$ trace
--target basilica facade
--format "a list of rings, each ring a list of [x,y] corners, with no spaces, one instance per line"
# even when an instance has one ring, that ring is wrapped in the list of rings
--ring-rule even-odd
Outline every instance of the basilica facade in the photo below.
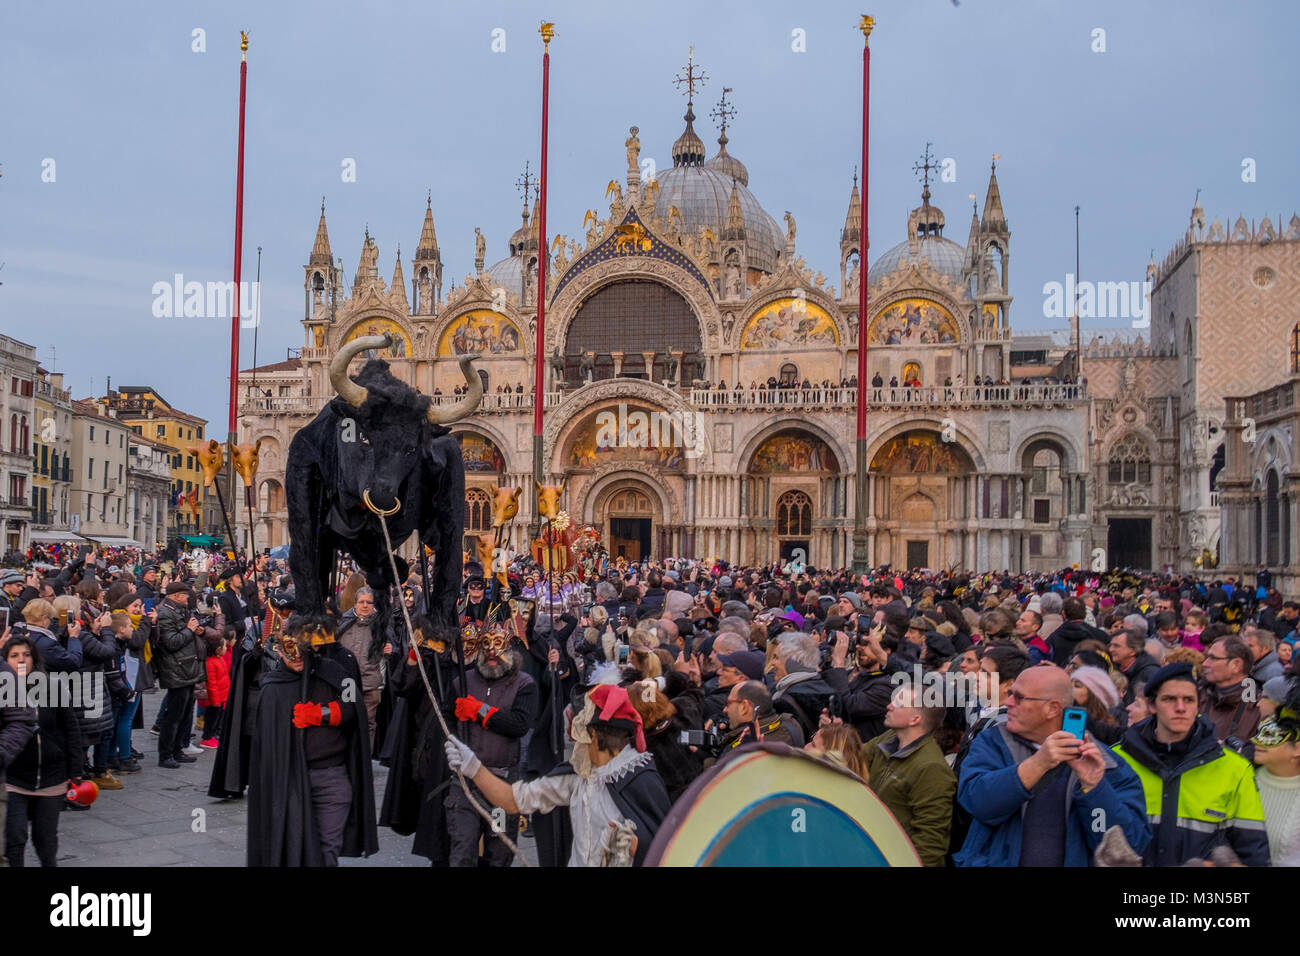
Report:
[[[467,536],[487,530],[493,486],[523,487],[520,526],[530,522],[533,403],[543,403],[545,479],[564,485],[564,507],[577,521],[597,526],[614,555],[722,557],[748,564],[801,555],[811,565],[839,567],[852,561],[857,350],[867,348],[869,465],[868,547],[872,565],[1016,570],[1101,562],[1153,568],[1189,562],[1206,547],[1217,552],[1218,522],[1208,485],[1213,453],[1193,435],[1215,397],[1190,398],[1182,379],[1184,334],[1158,318],[1150,334],[1126,329],[1108,337],[1036,330],[1012,333],[1011,236],[995,168],[990,169],[982,210],[973,209],[964,245],[948,237],[945,213],[932,204],[927,180],[894,245],[863,268],[857,176],[849,187],[837,275],[812,268],[798,253],[795,216],[775,217],[760,203],[743,162],[729,152],[725,123],[712,158],[694,129],[693,104],[672,150],[673,166],[642,182],[638,128],[609,153],[626,171],[608,182],[605,212],[587,211],[580,237],[557,236],[540,249],[536,206],[525,206],[503,258],[490,264],[478,229],[474,272],[446,290],[430,197],[413,259],[396,257],[388,283],[380,274],[378,245],[368,232],[350,285],[330,245],[324,205],[304,274],[304,343],[298,358],[242,372],[241,441],[262,440],[254,535],[257,548],[287,543],[284,471],[288,441],[332,396],[327,366],[339,347],[358,336],[389,333],[393,344],[382,352],[393,373],[437,402],[455,401],[459,355],[473,353],[486,391],[479,412],[455,425],[467,473]],[[545,341],[537,342],[537,268],[547,261]],[[859,282],[869,292],[865,342],[858,339]],[[545,363],[545,393],[532,394],[536,355]]]

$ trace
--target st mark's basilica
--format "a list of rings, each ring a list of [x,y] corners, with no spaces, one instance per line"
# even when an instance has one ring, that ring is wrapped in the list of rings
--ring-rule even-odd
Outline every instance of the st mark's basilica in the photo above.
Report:
[[[1233,405],[1266,385],[1292,389],[1300,380],[1300,220],[1207,226],[1198,200],[1186,232],[1162,263],[1149,262],[1152,326],[1013,331],[1009,271],[1014,246],[995,166],[965,232],[930,201],[928,150],[919,204],[897,223],[899,241],[869,263],[869,553],[872,566],[1019,570],[1089,563],[1102,548],[1107,566],[1214,568],[1229,550],[1238,565],[1289,564],[1300,522],[1300,474],[1287,413],[1236,468],[1240,541],[1223,548],[1218,485]],[[607,215],[587,212],[584,235],[550,242],[545,334],[544,452],[547,481],[564,485],[564,507],[577,521],[598,526],[613,556],[716,556],[750,565],[803,551],[815,566],[844,567],[852,557],[854,454],[861,206],[856,174],[848,181],[838,269],[828,275],[799,256],[796,217],[776,217],[761,204],[743,161],[728,150],[726,101],[713,157],[696,131],[692,98],[668,168],[642,182],[639,129],[606,149],[623,174],[607,183]],[[324,204],[304,271],[304,343],[298,358],[242,371],[241,441],[262,440],[255,534],[259,546],[286,544],[284,465],[289,440],[332,395],[328,362],[343,344],[359,336],[390,333],[394,343],[384,356],[396,375],[441,403],[455,401],[459,354],[477,353],[486,391],[479,412],[456,425],[467,473],[467,535],[487,530],[492,486],[523,487],[521,521],[530,521],[538,239],[537,205],[525,206],[501,260],[489,263],[484,233],[476,228],[474,273],[447,289],[430,197],[413,259],[395,258],[389,282],[380,277],[380,248],[367,231],[350,288],[329,241]],[[1237,333],[1275,344],[1241,363],[1230,358]],[[554,210],[552,222],[578,221],[568,210]]]

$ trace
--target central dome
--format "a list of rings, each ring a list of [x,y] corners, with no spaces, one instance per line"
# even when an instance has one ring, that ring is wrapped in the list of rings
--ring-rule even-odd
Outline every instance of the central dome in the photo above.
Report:
[[[670,207],[675,206],[682,216],[681,231],[685,234],[695,234],[707,227],[720,240],[727,223],[728,203],[734,181],[749,245],[749,265],[768,273],[775,272],[777,257],[785,248],[785,234],[773,217],[766,212],[745,185],[706,165],[682,165],[659,172],[656,177],[659,187],[655,208],[655,215],[667,218]]]

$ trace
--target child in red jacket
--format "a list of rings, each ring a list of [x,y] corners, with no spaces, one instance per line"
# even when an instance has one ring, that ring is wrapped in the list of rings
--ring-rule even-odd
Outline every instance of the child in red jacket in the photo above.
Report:
[[[233,629],[227,628],[225,639],[208,638],[208,655],[205,662],[206,674],[207,700],[203,717],[204,737],[200,745],[207,749],[216,749],[219,745],[219,738],[224,709],[230,691],[230,670],[234,640]]]

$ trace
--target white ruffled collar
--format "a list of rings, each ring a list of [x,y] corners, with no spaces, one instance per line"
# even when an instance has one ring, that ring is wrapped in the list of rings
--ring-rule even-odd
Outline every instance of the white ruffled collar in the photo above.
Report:
[[[638,752],[633,746],[628,745],[608,763],[600,767],[593,769],[592,778],[603,784],[610,784],[615,782],[630,773],[644,766],[654,758],[648,751]]]

